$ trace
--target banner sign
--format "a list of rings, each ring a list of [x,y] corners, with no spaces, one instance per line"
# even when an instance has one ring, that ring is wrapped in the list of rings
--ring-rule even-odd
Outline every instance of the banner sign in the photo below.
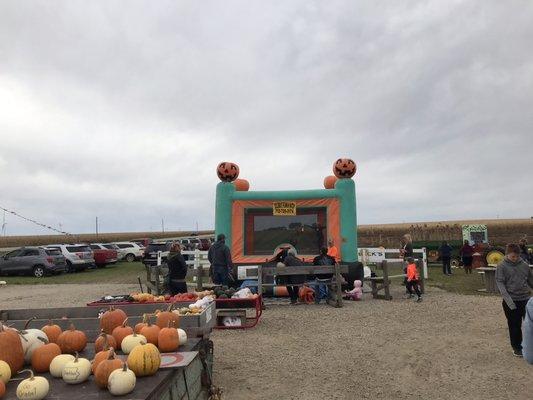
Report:
[[[296,203],[294,202],[288,202],[282,201],[280,202],[273,202],[273,215],[276,216],[291,216],[291,215],[295,216],[296,214]]]

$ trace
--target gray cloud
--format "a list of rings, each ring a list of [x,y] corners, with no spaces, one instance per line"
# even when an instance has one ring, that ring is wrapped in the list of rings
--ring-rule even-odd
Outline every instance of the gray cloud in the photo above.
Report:
[[[340,156],[350,156],[357,162],[358,222],[369,223],[496,217],[528,217],[533,214],[530,158],[533,121],[533,55],[529,50],[533,34],[533,5],[524,1],[446,2],[435,1],[377,2],[282,2],[160,2],[4,1],[0,5],[0,178],[3,183],[1,204],[27,215],[73,232],[92,231],[96,214],[107,231],[157,229],[164,217],[168,229],[213,227],[216,164],[224,159],[237,162],[254,189],[266,190],[321,187],[323,177],[331,173],[331,163]],[[46,232],[9,217],[8,233]]]

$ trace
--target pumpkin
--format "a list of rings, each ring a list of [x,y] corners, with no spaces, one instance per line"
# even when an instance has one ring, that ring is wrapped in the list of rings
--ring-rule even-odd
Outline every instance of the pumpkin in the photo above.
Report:
[[[161,329],[165,328],[169,326],[169,322],[177,329],[179,325],[180,316],[176,313],[172,312],[173,305],[175,304],[171,303],[166,311],[161,311],[157,313],[156,321],[156,325]]]
[[[160,329],[159,325],[155,325],[151,324],[149,319],[148,318],[147,325],[142,328],[140,332],[146,339],[148,343],[150,343],[156,346],[157,346],[158,342],[158,336]]]
[[[1,399],[4,395],[6,391],[6,387],[4,382],[1,379],[0,381],[0,397]]]
[[[94,372],[95,382],[99,388],[106,388],[108,384],[108,380],[109,376],[113,371],[122,367],[123,362],[120,360],[115,358],[115,354],[112,348],[109,352],[107,359],[99,363]]]
[[[20,333],[21,341],[24,352],[24,360],[26,364],[30,364],[32,355],[34,350],[42,346],[48,342],[48,337],[42,330],[38,329],[29,329],[28,326],[37,317],[33,317],[27,321],[23,329]]]
[[[65,382],[69,384],[76,384],[81,383],[87,380],[91,373],[91,365],[90,361],[84,358],[80,358],[76,352],[76,356],[74,360],[66,363],[63,369],[62,373],[62,377]]]
[[[137,323],[134,328],[134,332],[138,334],[140,334],[140,331],[143,327],[148,325],[147,322],[148,315],[147,314],[143,314],[143,317],[142,322]]]
[[[19,400],[40,400],[46,397],[49,391],[49,383],[47,379],[43,377],[35,376],[31,370],[25,370],[22,372],[30,372],[30,378],[21,381],[17,387],[16,391],[16,395]]]
[[[121,344],[124,338],[129,335],[134,333],[134,332],[133,328],[127,325],[126,326],[128,318],[126,318],[121,325],[113,329],[112,335],[115,340],[116,344],[114,347],[121,349]]]
[[[53,343],[47,343],[42,346],[34,350],[31,360],[32,369],[37,373],[48,372],[50,368],[51,363],[55,357],[61,354],[61,349],[57,344]]]
[[[356,171],[356,165],[354,161],[350,159],[346,158],[338,158],[333,165],[333,172],[336,177],[340,179],[345,178],[349,178],[353,177]]]
[[[61,349],[62,353],[74,353],[83,351],[85,348],[87,343],[87,339],[86,335],[82,331],[76,330],[74,325],[72,323],[67,331],[62,332],[58,339],[58,344]]]
[[[178,328],[177,331],[178,331],[179,339],[179,346],[184,345],[186,344],[188,339],[187,334],[184,329]]]
[[[51,375],[56,378],[61,378],[63,370],[66,364],[75,360],[75,356],[74,356],[70,354],[63,354],[56,356],[52,361],[49,368],[50,372]]]
[[[334,189],[335,183],[336,183],[338,179],[336,176],[331,175],[324,178],[324,182],[323,182],[325,189]]]
[[[127,363],[123,363],[123,365],[121,369],[114,370],[109,376],[107,386],[109,391],[112,395],[119,396],[125,395],[132,392],[134,390],[136,383],[136,378],[135,373],[128,368]]]
[[[157,371],[161,363],[161,356],[159,351],[156,346],[150,343],[139,345],[134,347],[128,356],[127,361],[129,368],[134,372],[137,377],[154,375]]]
[[[102,331],[102,332],[98,337],[95,342],[94,346],[95,348],[95,352],[97,353],[103,350],[107,350],[111,347],[116,348],[117,346],[115,338],[111,335],[107,334],[106,333]]]
[[[129,354],[134,347],[140,344],[146,344],[147,340],[145,336],[139,334],[139,335],[134,332],[134,333],[125,337],[122,342],[121,348],[123,353],[125,354]]]
[[[217,167],[217,174],[220,180],[224,182],[232,182],[236,180],[239,174],[239,168],[236,164],[229,162],[221,162]]]
[[[110,349],[100,351],[100,352],[96,354],[92,362],[91,369],[92,373],[94,374],[96,370],[96,369],[101,362],[107,360],[112,351],[114,354],[114,349],[112,348],[108,348]]]
[[[177,350],[179,346],[179,334],[176,328],[171,327],[171,322],[169,320],[168,327],[161,329],[158,335],[158,347],[161,352],[172,352]]]
[[[236,191],[248,191],[250,186],[249,182],[247,180],[243,179],[237,179],[233,182]]]
[[[0,360],[2,360],[9,365],[10,371],[13,374],[21,370],[24,365],[24,352],[19,333],[15,330],[6,327],[0,323]]]
[[[120,309],[116,309],[111,306],[100,318],[100,327],[104,332],[108,334],[112,334],[113,330],[118,326],[122,325],[123,322],[127,317],[126,313]]]
[[[42,327],[41,329],[46,335],[48,337],[48,341],[51,343],[56,343],[57,345],[57,340],[62,331],[61,327],[55,324],[53,324],[52,320],[49,320],[48,324]]]
[[[1,381],[6,384],[7,384],[11,377],[11,370],[8,364],[4,361],[0,360],[0,381]]]

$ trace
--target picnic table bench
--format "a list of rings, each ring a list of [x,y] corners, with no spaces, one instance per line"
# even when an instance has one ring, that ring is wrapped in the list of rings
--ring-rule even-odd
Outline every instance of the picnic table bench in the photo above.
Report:
[[[267,276],[286,276],[303,275],[308,276],[326,274],[333,274],[332,278],[327,280],[321,280],[320,283],[326,284],[330,290],[331,296],[327,299],[328,304],[337,307],[342,307],[342,292],[341,285],[343,281],[341,274],[348,274],[348,266],[335,264],[330,266],[324,265],[316,266],[312,265],[294,266],[258,265],[258,294],[262,296],[264,287],[273,287],[278,285],[274,283],[264,283]],[[287,284],[290,286],[300,286],[308,285],[309,281],[302,284]]]
[[[404,267],[404,262],[400,261],[390,261],[384,260],[376,264],[376,269],[383,271],[383,275],[379,276],[364,278],[370,282],[372,290],[372,295],[374,299],[379,299],[392,300],[392,296],[390,290],[391,279],[396,278],[405,278],[406,274],[403,273],[395,275],[389,275],[389,267]],[[419,283],[421,292],[424,293],[425,289],[425,284],[422,271],[423,265],[423,261],[419,259],[415,261],[420,275]],[[384,294],[378,293],[383,290]]]

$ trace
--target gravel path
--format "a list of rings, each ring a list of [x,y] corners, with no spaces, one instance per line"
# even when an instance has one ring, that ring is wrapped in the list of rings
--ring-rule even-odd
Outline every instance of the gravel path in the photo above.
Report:
[[[464,296],[431,289],[422,304],[402,299],[397,294],[392,302],[366,299],[360,303],[345,302],[345,308],[337,309],[323,305],[272,305],[264,312],[262,321],[255,329],[242,331],[215,331],[212,336],[215,343],[215,383],[224,388],[225,399],[237,400],[252,399],[385,399],[532,399],[533,368],[511,354],[501,303],[498,297]],[[56,285],[0,287],[0,308],[15,308],[81,305],[109,293],[127,293],[136,286],[114,285]]]

